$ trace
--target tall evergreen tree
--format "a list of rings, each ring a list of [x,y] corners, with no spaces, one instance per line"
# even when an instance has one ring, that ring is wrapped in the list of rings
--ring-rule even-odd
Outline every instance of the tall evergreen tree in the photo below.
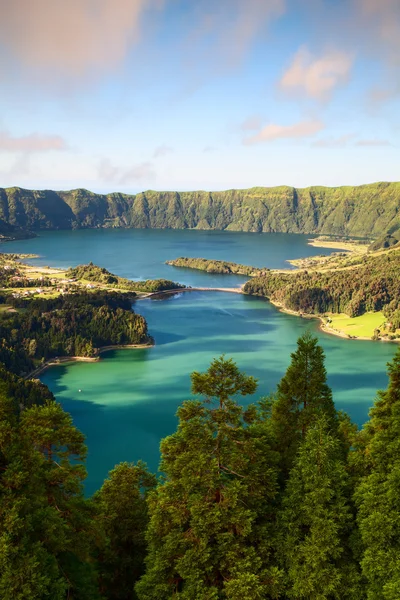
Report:
[[[95,600],[100,597],[97,591],[96,575],[91,558],[92,516],[90,505],[83,497],[82,481],[86,473],[82,463],[86,453],[83,435],[73,427],[70,416],[55,402],[49,401],[43,406],[36,406],[23,410],[21,415],[16,414],[14,402],[3,395],[0,399],[0,448],[1,464],[0,487],[0,597],[4,600],[60,600],[66,597],[76,600]]]
[[[273,463],[274,455],[259,434],[252,435],[253,426],[243,427],[243,411],[232,397],[237,394],[246,395],[255,392],[257,381],[240,372],[234,362],[221,358],[213,361],[206,374],[192,373],[192,391],[206,396],[205,401],[187,401],[178,410],[179,423],[177,432],[164,440],[161,445],[161,469],[165,474],[165,480],[149,498],[150,523],[148,533],[149,551],[146,574],[136,586],[138,597],[143,600],[160,600],[178,597],[187,600],[207,600],[223,598],[239,600],[255,600],[268,597],[278,597],[279,572],[269,559],[272,545],[266,520],[259,524],[257,507],[271,504],[276,494],[276,470]]]
[[[279,551],[287,576],[287,597],[292,599],[322,600],[335,599],[340,600],[349,599],[358,600],[363,597],[360,586],[360,576],[349,545],[349,541],[353,526],[353,515],[351,507],[351,487],[340,440],[330,432],[330,426],[326,417],[322,416],[309,427],[291,471],[283,499],[280,527],[281,538]]]
[[[370,420],[365,427],[364,434],[366,441],[364,445],[364,463],[367,473],[361,480],[355,495],[358,512],[358,520],[363,546],[362,571],[367,580],[367,600],[397,600],[400,596],[400,350],[398,350],[388,369],[389,385],[386,391],[378,392],[378,398],[370,414]]]
[[[290,470],[293,465],[300,442],[305,436],[308,427],[314,422],[318,415],[326,415],[332,427],[337,427],[337,419],[331,390],[327,384],[327,376],[324,364],[324,353],[316,338],[307,332],[298,339],[296,351],[291,354],[291,362],[284,376],[278,385],[277,392],[273,400],[271,412],[271,423],[281,457],[281,466],[284,479],[286,479]]]
[[[137,598],[134,589],[134,585],[144,571],[144,562],[146,551],[145,533],[148,525],[148,515],[146,499],[147,492],[156,486],[156,478],[148,472],[145,464],[140,461],[136,465],[127,463],[120,463],[112,470],[101,488],[94,496],[94,500],[97,511],[97,522],[100,530],[104,533],[104,540],[99,546],[97,556],[100,579],[100,591],[107,600],[132,600]]]

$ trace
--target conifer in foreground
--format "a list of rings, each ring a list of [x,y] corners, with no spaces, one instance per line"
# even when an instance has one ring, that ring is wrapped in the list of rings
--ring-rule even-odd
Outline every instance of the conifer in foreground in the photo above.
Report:
[[[327,376],[324,364],[324,353],[316,337],[307,332],[298,339],[296,351],[291,354],[291,362],[284,376],[278,385],[277,392],[272,404],[271,419],[272,429],[276,438],[278,450],[281,456],[281,465],[283,480],[287,479],[289,472],[293,465],[301,440],[305,437],[308,427],[321,415],[326,415],[330,427],[337,427],[337,418],[331,390],[327,384]]]
[[[70,415],[64,412],[59,404],[49,400],[45,405],[25,409],[20,415],[15,413],[15,404],[3,394],[0,399],[0,597],[5,600],[62,600],[66,597],[76,600],[97,600],[100,596],[97,589],[96,575],[91,556],[94,534],[90,504],[83,496],[82,482],[86,474],[82,462],[86,454],[83,435],[73,426]]]
[[[363,544],[363,557],[361,562],[363,574],[367,580],[367,600],[398,600],[400,596],[400,349],[389,366],[389,385],[386,391],[379,392],[377,401],[370,413],[370,420],[365,427],[367,442],[365,448],[365,461],[368,472],[361,480],[356,491],[356,502],[358,510],[358,521]]]
[[[97,511],[97,521],[100,531],[104,533],[104,538],[96,554],[98,563],[100,590],[103,596],[109,600],[133,600],[137,598],[134,589],[134,585],[144,571],[144,560],[146,553],[146,547],[145,534],[148,523],[146,496],[149,490],[156,486],[156,478],[148,472],[145,464],[140,461],[136,464],[121,463],[112,470],[100,490],[94,495],[94,501]]]
[[[322,416],[309,427],[291,471],[282,502],[282,512],[279,522],[280,528],[279,551],[287,578],[287,597],[293,599],[322,600],[335,599],[339,600],[350,599],[357,600],[363,597],[360,588],[360,577],[349,547],[349,539],[353,526],[353,516],[350,503],[351,488],[339,438],[331,433],[326,417]]]
[[[244,396],[255,391],[256,381],[240,372],[233,361],[222,358],[213,361],[207,373],[192,375],[192,392],[206,395],[205,401],[186,401],[178,410],[179,423],[177,432],[164,440],[161,445],[162,458],[160,470],[165,473],[165,480],[149,497],[150,523],[148,533],[149,550],[146,573],[136,586],[138,597],[142,600],[166,600],[173,597],[191,600],[231,599],[236,600],[260,600],[267,597],[277,598],[280,579],[279,569],[267,559],[271,544],[267,525],[258,525],[258,508],[272,502],[276,492],[276,470],[273,465],[273,454],[267,444],[258,445],[258,441],[251,438],[251,426],[244,427],[244,413],[231,396],[239,394]]]

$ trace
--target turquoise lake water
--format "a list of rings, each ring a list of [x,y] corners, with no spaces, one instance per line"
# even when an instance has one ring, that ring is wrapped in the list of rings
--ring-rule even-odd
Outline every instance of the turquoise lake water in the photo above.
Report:
[[[227,293],[190,292],[159,300],[139,300],[133,309],[145,316],[156,342],[155,348],[111,351],[98,363],[80,363],[52,368],[42,375],[42,381],[47,384],[86,436],[89,450],[87,492],[91,493],[100,486],[108,471],[118,462],[144,459],[154,472],[158,466],[160,438],[173,432],[176,426],[175,412],[181,402],[190,397],[190,371],[206,369],[212,358],[223,353],[234,358],[242,370],[259,378],[259,388],[255,398],[271,393],[287,367],[298,336],[308,327],[318,335],[326,354],[326,366],[337,406],[346,410],[360,424],[365,420],[377,389],[387,386],[386,365],[397,348],[393,344],[345,340],[319,332],[317,321],[309,321],[281,313],[266,300]],[[163,264],[165,260],[179,256],[201,256],[275,268],[287,266],[286,259],[323,253],[318,249],[306,245],[307,237],[298,235],[156,230],[81,230],[43,233],[39,238],[6,244],[7,251],[39,253],[41,257],[33,262],[55,266],[67,266],[92,261],[120,275],[132,278],[167,277],[191,285],[234,287],[247,278],[231,276],[219,276],[174,268]]]

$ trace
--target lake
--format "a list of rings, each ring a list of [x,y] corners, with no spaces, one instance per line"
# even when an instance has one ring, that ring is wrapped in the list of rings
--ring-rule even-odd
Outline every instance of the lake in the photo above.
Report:
[[[134,310],[145,316],[156,342],[155,348],[106,352],[99,363],[81,363],[51,368],[40,377],[72,415],[77,427],[85,433],[89,450],[87,492],[91,493],[99,487],[110,469],[119,461],[144,459],[154,472],[158,467],[160,439],[176,429],[176,408],[185,399],[190,398],[190,373],[194,370],[205,370],[212,359],[223,353],[236,360],[240,368],[260,379],[256,398],[272,392],[288,365],[298,337],[309,327],[317,334],[325,351],[329,380],[337,407],[345,409],[360,424],[365,420],[378,388],[387,387],[386,366],[397,348],[394,344],[345,340],[320,332],[317,321],[309,321],[281,313],[267,301],[259,298],[216,292],[191,292],[179,294],[162,300],[141,300],[134,303]],[[215,275],[166,266],[164,261],[181,256],[193,256],[222,259],[261,267],[278,268],[288,267],[286,260],[330,252],[307,246],[307,236],[288,234],[261,234],[168,230],[80,230],[74,231],[42,232],[38,238],[9,243],[3,248],[10,252],[38,253],[40,257],[29,262],[45,265],[64,267],[92,261],[122,276],[132,278],[169,278],[194,286],[234,287],[246,281],[246,277]]]

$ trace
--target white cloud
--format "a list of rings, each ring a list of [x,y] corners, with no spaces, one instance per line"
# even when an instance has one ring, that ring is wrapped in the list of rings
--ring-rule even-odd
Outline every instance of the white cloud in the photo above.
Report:
[[[318,57],[311,54],[306,47],[301,47],[294,57],[292,63],[283,75],[279,83],[280,88],[286,92],[292,93],[294,89],[309,97],[319,100],[324,100],[328,99],[334,90],[348,81],[353,62],[353,58],[349,54],[339,51],[334,51],[328,52]]]
[[[133,165],[127,168],[114,166],[109,159],[104,159],[99,163],[98,171],[99,179],[105,182],[120,185],[124,185],[143,181],[147,182],[155,179],[156,175],[153,163],[148,161]]]
[[[313,146],[324,148],[338,148],[347,146],[350,141],[354,139],[355,134],[351,133],[349,134],[345,134],[341,136],[335,138],[333,137],[329,137],[318,140],[313,143]]]
[[[356,145],[358,146],[369,147],[367,146],[373,147],[386,146],[390,146],[392,145],[388,140],[373,138],[375,139],[363,139],[356,142]]]
[[[167,145],[163,144],[155,148],[155,150],[153,154],[153,158],[157,158],[165,156],[174,152],[173,148]]]

